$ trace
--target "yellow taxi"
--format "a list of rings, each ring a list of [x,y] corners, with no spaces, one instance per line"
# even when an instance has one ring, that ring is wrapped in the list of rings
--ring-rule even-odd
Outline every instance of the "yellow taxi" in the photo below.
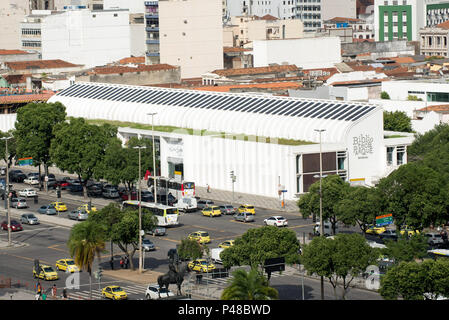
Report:
[[[211,206],[203,209],[202,212],[203,216],[207,216],[211,217],[216,216],[221,216],[221,211],[219,207],[217,206]]]
[[[61,259],[56,261],[56,266],[55,264],[56,270],[60,271],[59,270],[72,273],[75,272],[79,272],[80,270],[79,268],[75,263],[73,259]]]
[[[254,215],[256,214],[254,206],[252,205],[244,204],[246,205],[241,205],[238,209],[238,210],[241,214],[243,212],[248,212],[253,214]]]
[[[193,271],[204,272],[209,272],[215,269],[216,268],[214,264],[210,263],[208,263],[206,259],[197,259],[188,263],[188,268]]]
[[[103,298],[107,298],[115,300],[120,300],[127,299],[127,294],[120,286],[112,285],[110,286],[108,286],[102,289],[102,294]]]
[[[223,242],[218,245],[219,248],[228,248],[233,246],[234,244],[234,240],[227,240]]]
[[[82,211],[86,211],[88,213],[97,211],[97,208],[95,206],[91,205],[91,210],[89,210],[89,206],[88,204],[84,204],[80,206],[76,209]]]
[[[189,233],[188,239],[191,240],[195,240],[199,242],[200,244],[209,243],[211,242],[210,236],[209,236],[208,232],[202,231],[198,231],[190,234]]]
[[[46,280],[56,280],[59,278],[57,273],[51,266],[47,265],[39,265],[39,269],[37,272],[33,266],[33,274],[34,278],[38,278]]]
[[[418,231],[420,230],[413,230],[413,228],[409,226],[406,225],[402,227],[399,234],[404,235],[406,232],[408,237],[409,235],[409,237],[413,235],[421,233]]]
[[[67,211],[67,205],[62,202],[52,202],[50,205],[54,206],[57,212],[63,212]]]
[[[378,235],[386,231],[386,228],[384,227],[380,227],[370,226],[366,231],[367,234],[374,234]]]

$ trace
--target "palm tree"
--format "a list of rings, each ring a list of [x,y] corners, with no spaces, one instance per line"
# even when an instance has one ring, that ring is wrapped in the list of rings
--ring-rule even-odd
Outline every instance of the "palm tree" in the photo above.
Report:
[[[69,239],[67,244],[69,249],[70,254],[73,258],[76,264],[81,270],[85,269],[89,273],[90,289],[90,297],[92,300],[92,266],[95,259],[95,254],[100,260],[100,253],[105,249],[105,229],[100,225],[92,222],[86,221],[74,226],[71,231]]]
[[[271,287],[269,287],[265,277],[258,272],[257,269],[251,269],[249,273],[242,269],[234,270],[230,286],[224,289],[221,298],[223,300],[259,300],[278,299],[278,291]]]

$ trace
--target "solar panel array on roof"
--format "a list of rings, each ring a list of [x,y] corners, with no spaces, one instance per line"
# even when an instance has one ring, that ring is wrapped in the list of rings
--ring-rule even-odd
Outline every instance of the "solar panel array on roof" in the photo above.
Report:
[[[376,108],[373,106],[364,106],[342,102],[340,103],[333,103],[330,101],[310,101],[302,99],[290,99],[274,97],[251,97],[240,95],[233,95],[217,93],[184,91],[172,89],[127,87],[109,86],[85,83],[78,83],[56,94],[60,96],[116,101],[161,105],[168,105],[192,108],[256,113],[268,115],[277,115],[289,117],[316,118],[347,121],[355,121]]]

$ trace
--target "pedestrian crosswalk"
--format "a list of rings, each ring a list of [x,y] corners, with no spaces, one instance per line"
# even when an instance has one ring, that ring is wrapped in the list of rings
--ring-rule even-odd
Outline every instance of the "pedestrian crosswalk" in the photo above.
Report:
[[[128,297],[131,295],[137,295],[134,299],[144,299],[145,293],[147,286],[143,285],[136,284],[134,285],[121,285],[121,288],[127,293]],[[68,292],[68,300],[87,300],[91,299],[90,288],[86,290],[72,290]],[[103,299],[101,292],[102,288],[98,288],[98,286],[93,285],[92,292],[92,300],[99,300]]]

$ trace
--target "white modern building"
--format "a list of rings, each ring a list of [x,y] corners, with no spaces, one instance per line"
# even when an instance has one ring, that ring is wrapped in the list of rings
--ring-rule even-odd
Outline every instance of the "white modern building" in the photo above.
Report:
[[[374,19],[375,41],[391,41],[397,39],[406,39],[410,41],[417,41],[419,30],[425,27],[431,27],[449,20],[449,0],[404,0],[400,1],[394,0],[375,0],[374,9]]]
[[[443,103],[449,103],[449,84],[444,80],[420,80],[422,81],[415,80],[413,81],[401,80],[395,81],[387,81],[382,83],[382,90],[388,93],[391,100],[401,100],[403,101],[408,100],[408,96],[415,96],[423,101]]]
[[[223,38],[222,15],[222,0],[158,0],[159,34],[160,63],[164,63],[181,67],[181,78],[187,78],[199,77],[204,73],[223,68]]]
[[[327,130],[321,133],[323,164],[323,175],[337,174],[350,183],[371,185],[407,161],[407,147],[414,137],[386,138],[383,128],[383,109],[374,105],[328,100],[318,100],[239,93],[224,93],[150,87],[78,82],[50,98],[49,103],[58,101],[66,105],[67,116],[145,124],[151,129],[152,118],[148,113],[154,113],[155,138],[158,146],[161,166],[160,175],[173,178],[174,171],[181,171],[183,179],[193,181],[199,186],[209,185],[216,190],[232,190],[231,171],[237,176],[234,191],[278,198],[279,183],[285,191],[285,199],[292,200],[308,190],[309,186],[319,178],[320,134],[315,130]],[[119,136],[125,141],[132,136],[151,137],[153,131],[133,128],[125,125],[119,128]],[[163,127],[176,128],[170,132],[159,131]]]
[[[248,15],[256,15],[261,17],[266,15],[270,15],[282,19],[289,19],[296,18],[297,13],[297,8],[296,6],[297,0],[270,0],[266,1],[243,0],[227,0],[227,14],[231,17],[235,16]]]
[[[253,41],[253,47],[254,67],[258,67],[267,66],[274,63],[279,64],[293,64],[304,69],[327,68],[333,68],[335,63],[341,63],[341,42],[339,37],[318,37],[316,38],[288,39],[284,40],[259,40]]]
[[[35,50],[41,52],[41,58],[45,60],[60,59],[77,64],[82,64],[88,67],[100,66],[131,55],[130,34],[129,13],[128,9],[106,10],[95,10],[83,9],[76,7],[70,7],[63,11],[35,10],[21,23],[20,27],[22,31],[22,49]]]

